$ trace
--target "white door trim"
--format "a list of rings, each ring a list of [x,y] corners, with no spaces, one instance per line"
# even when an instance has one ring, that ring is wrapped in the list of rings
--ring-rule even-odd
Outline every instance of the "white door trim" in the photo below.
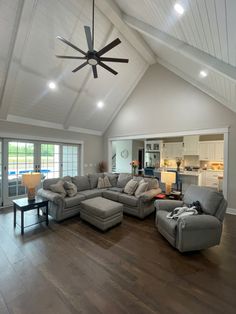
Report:
[[[189,131],[179,131],[166,133],[146,134],[132,135],[112,137],[108,138],[108,168],[111,173],[112,169],[112,161],[111,163],[112,155],[112,141],[126,140],[143,139],[156,138],[160,138],[177,137],[191,135],[199,135],[220,134],[224,134],[224,172],[223,189],[223,193],[226,200],[228,199],[228,156],[229,138],[228,134],[229,132],[229,128],[231,127],[225,127],[223,128],[205,129]]]

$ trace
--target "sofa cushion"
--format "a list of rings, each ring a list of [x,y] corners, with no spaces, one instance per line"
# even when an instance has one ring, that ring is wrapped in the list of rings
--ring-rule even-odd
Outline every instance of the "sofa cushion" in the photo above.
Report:
[[[72,197],[76,195],[77,193],[77,188],[75,184],[71,182],[65,181],[64,184],[64,188],[67,194],[67,196]]]
[[[92,215],[103,218],[107,218],[112,216],[123,212],[123,208],[122,204],[100,197],[96,197],[98,198],[95,198],[83,201],[81,205],[83,209],[83,211],[88,211],[91,216],[92,213]]]
[[[101,178],[105,177],[104,176],[104,174],[102,173],[97,173],[93,174],[88,174],[88,178],[90,183],[90,188],[92,189],[97,188],[98,183],[98,179]]]
[[[139,184],[135,192],[135,197],[139,197],[142,193],[146,192],[148,187],[148,182],[146,182],[143,180],[142,179],[139,183]]]
[[[86,190],[89,190],[90,189],[90,185],[89,181],[88,176],[74,176],[76,177],[72,177],[72,182],[77,186],[77,190],[78,192]]]
[[[112,186],[112,187],[116,187],[117,185],[118,174],[108,173],[106,172],[105,171],[104,176],[107,176]]]
[[[117,181],[117,187],[121,188],[125,188],[125,187],[129,180],[130,181],[132,179],[132,175],[130,174],[125,173],[121,173],[121,175],[120,173]]]
[[[74,195],[76,196],[70,197],[65,197],[64,202],[65,200],[65,208],[70,208],[78,205],[79,206],[81,202],[81,201],[85,200],[85,196],[78,193],[79,194]]]
[[[67,194],[65,189],[64,188],[64,182],[63,180],[59,180],[57,183],[53,184],[50,185],[49,188],[52,192],[60,194],[63,197],[67,196],[65,195]]]
[[[128,182],[127,183],[124,189],[124,193],[128,194],[129,195],[133,195],[135,192],[138,186],[138,182],[132,179]]]
[[[72,182],[71,177],[69,176],[64,176],[66,177],[59,178],[45,179],[43,182],[43,189],[47,190],[51,190],[49,188],[50,185],[55,184],[59,181],[61,180],[64,181]]]
[[[135,207],[139,205],[138,204],[139,199],[132,195],[123,194],[119,194],[119,196],[118,201],[122,203],[122,204],[126,204],[126,205]]]
[[[196,201],[199,201],[201,205],[203,212],[207,214],[214,215],[215,215],[223,199],[223,195],[220,193],[210,188],[202,187],[194,185],[190,185],[192,186],[189,186],[185,193],[183,201],[184,201],[184,203],[188,205]]]
[[[119,197],[120,194],[122,194],[116,191],[106,190],[104,191],[103,192],[103,197],[107,199],[113,200],[114,201],[118,201]]]
[[[88,199],[100,196],[102,196],[103,190],[101,189],[94,189],[90,190],[87,190],[79,192],[80,195],[84,195],[86,200],[87,199]]]
[[[159,183],[157,179],[153,178],[144,178],[144,181],[147,182],[148,182],[148,186],[147,190],[158,189],[159,187]]]
[[[118,193],[123,193],[124,189],[125,188],[114,187],[108,188],[109,191],[120,192]]]
[[[165,216],[167,216],[168,212],[164,210],[158,210],[156,214],[156,216],[158,227],[159,227],[160,225],[161,229],[167,230],[165,231],[169,233],[168,234],[175,238],[177,229],[177,220],[171,219],[169,219]]]

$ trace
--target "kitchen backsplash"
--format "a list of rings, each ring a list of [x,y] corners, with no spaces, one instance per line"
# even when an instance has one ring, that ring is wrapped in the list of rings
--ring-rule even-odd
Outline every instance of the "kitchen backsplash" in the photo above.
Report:
[[[185,167],[200,167],[199,157],[197,156],[184,156],[184,160],[183,165]]]
[[[205,169],[219,170],[223,170],[224,168],[224,167],[223,163],[212,162],[202,161],[200,163],[200,167],[203,169],[207,168]]]

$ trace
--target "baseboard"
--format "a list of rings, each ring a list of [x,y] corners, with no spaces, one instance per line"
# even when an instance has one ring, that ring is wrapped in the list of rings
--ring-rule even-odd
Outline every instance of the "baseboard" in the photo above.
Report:
[[[236,215],[236,209],[231,208],[227,208],[226,212],[227,214]]]

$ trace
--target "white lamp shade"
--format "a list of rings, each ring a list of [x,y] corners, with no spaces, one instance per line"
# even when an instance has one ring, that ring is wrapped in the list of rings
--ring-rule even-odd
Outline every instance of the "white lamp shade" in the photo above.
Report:
[[[28,188],[34,188],[40,184],[41,180],[41,174],[39,173],[26,173],[28,174],[23,174],[22,177],[22,185],[26,186]]]
[[[174,172],[163,172],[165,171],[161,172],[161,182],[166,184],[169,185],[170,185],[176,182],[176,173]]]

